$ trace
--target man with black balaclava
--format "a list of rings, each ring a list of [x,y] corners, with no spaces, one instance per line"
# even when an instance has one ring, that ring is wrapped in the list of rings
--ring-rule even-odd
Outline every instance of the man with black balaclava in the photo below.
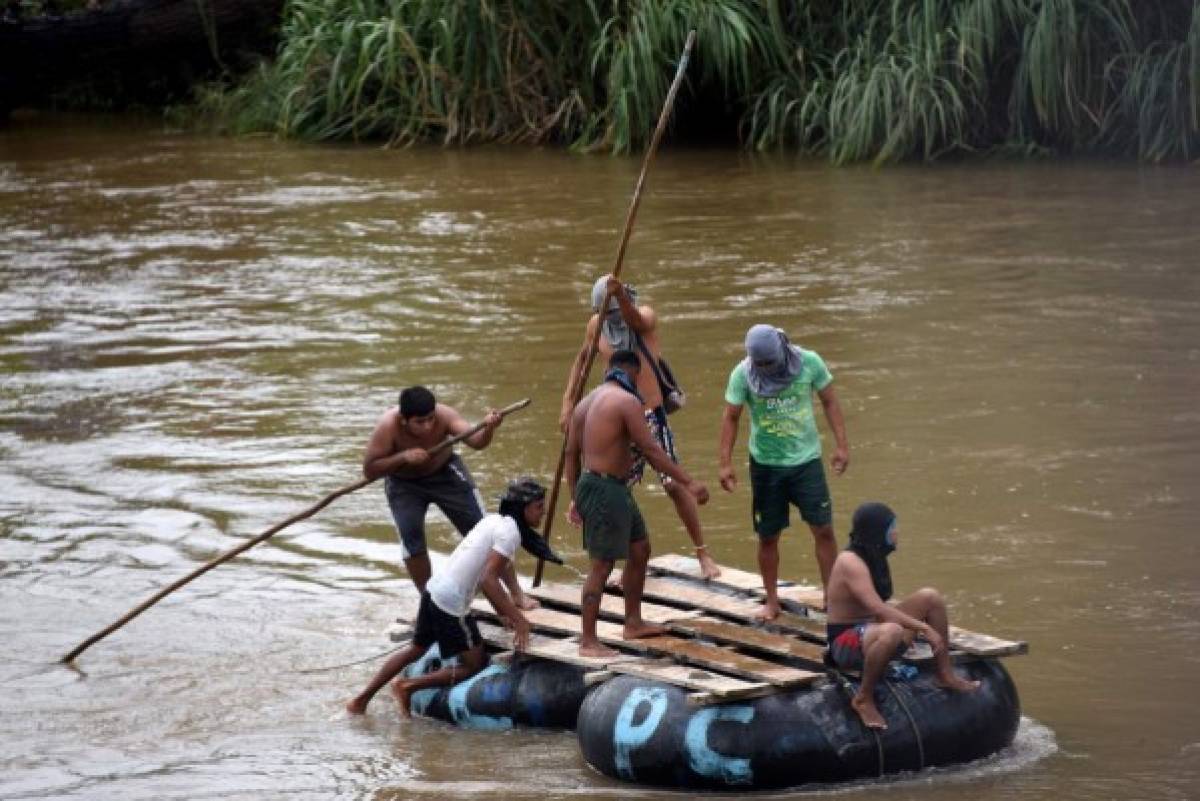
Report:
[[[746,356],[733,369],[728,380],[718,450],[720,484],[728,492],[734,492],[738,481],[731,460],[743,407],[750,410],[749,473],[751,483],[753,528],[758,537],[758,560],[766,597],[759,617],[769,621],[778,616],[781,610],[777,592],[780,558],[779,543],[783,530],[790,526],[789,507],[794,505],[810,529],[822,582],[826,586],[837,549],[832,520],[832,503],[821,458],[822,447],[814,413],[813,394],[817,396],[837,444],[829,463],[835,474],[841,475],[849,464],[849,446],[841,407],[833,387],[833,377],[818,353],[792,345],[782,330],[762,323],[750,327],[745,338]]]
[[[625,479],[634,457],[630,446],[635,445],[654,468],[668,474],[701,505],[708,501],[707,487],[691,478],[657,443],[645,425],[637,380],[641,367],[638,355],[626,349],[614,352],[602,383],[579,402],[572,413],[566,448],[565,473],[572,500],[568,514],[572,524],[583,527],[584,542],[591,564],[581,592],[582,626],[579,653],[584,656],[607,657],[617,653],[600,642],[597,635],[597,621],[604,588],[617,560],[627,560],[622,575],[622,588],[625,598],[624,639],[661,635],[663,628],[646,623],[641,616],[641,601],[650,549],[647,528]]]
[[[893,593],[888,556],[897,548],[899,532],[896,516],[889,507],[881,503],[867,503],[859,507],[854,514],[848,547],[836,557],[827,587],[827,638],[829,659],[839,668],[862,671],[861,685],[850,703],[868,729],[887,729],[887,722],[874,702],[874,689],[892,659],[903,654],[918,635],[930,644],[935,655],[936,684],[948,690],[966,692],[975,690],[980,682],[963,679],[954,672],[948,649],[948,615],[942,595],[934,588],[923,588],[893,605],[888,603]]]
[[[562,402],[559,427],[565,433],[569,424],[574,390],[583,370],[598,325],[602,331],[597,343],[599,356],[606,362],[618,349],[636,352],[642,361],[642,368],[636,380],[637,388],[643,402],[645,423],[655,439],[674,462],[679,463],[676,438],[667,418],[668,407],[663,392],[671,392],[669,372],[663,369],[656,312],[649,305],[639,304],[636,290],[610,274],[596,279],[591,292],[592,316],[588,323],[583,344],[572,366]],[[720,575],[720,568],[705,546],[698,507],[691,495],[662,470],[656,470],[661,485],[673,503],[677,514],[694,546],[703,578],[714,578]],[[641,483],[647,460],[636,456],[625,478],[630,486]],[[600,307],[606,295],[610,298],[607,308],[601,314]]]
[[[532,478],[522,477],[511,482],[502,496],[498,513],[482,517],[428,581],[422,593],[415,630],[411,643],[386,661],[366,688],[346,705],[349,712],[363,714],[372,697],[407,666],[421,657],[436,642],[443,662],[458,658],[436,671],[424,675],[396,680],[391,689],[402,714],[409,717],[411,694],[422,688],[451,686],[476,674],[486,663],[482,637],[469,607],[480,589],[496,611],[515,632],[515,646],[519,651],[527,646],[531,626],[500,581],[513,562],[518,545],[536,557],[562,565],[562,561],[535,529],[544,515],[545,489]]]

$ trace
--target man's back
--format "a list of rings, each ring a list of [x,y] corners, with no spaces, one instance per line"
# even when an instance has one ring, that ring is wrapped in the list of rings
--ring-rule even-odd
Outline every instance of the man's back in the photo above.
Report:
[[[580,404],[578,414],[582,425],[581,434],[582,459],[584,468],[599,473],[620,476],[625,476],[632,464],[633,457],[630,447],[630,426],[642,424],[642,407],[635,396],[621,388],[606,382],[592,391]]]

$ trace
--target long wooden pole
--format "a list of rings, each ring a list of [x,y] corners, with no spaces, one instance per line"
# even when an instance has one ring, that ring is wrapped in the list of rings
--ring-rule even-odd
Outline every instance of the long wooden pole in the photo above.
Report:
[[[337,489],[312,506],[226,552],[168,586],[134,608],[114,623],[85,640],[61,658],[60,662],[69,663],[92,645],[117,630],[163,598],[210,570],[264,541],[285,528],[312,516],[335,500],[364,487],[376,480],[366,478]],[[464,432],[446,439],[429,449],[430,454],[436,454],[466,439],[484,428],[485,423],[481,422]],[[506,407],[499,412],[502,417],[526,407],[532,402],[527,398]]]
[[[631,201],[611,275],[619,278],[625,254],[635,221],[649,167],[666,128],[675,98],[682,83],[696,35],[695,30],[691,30],[688,34],[675,76],[668,92],[656,127],[644,158],[640,174]],[[612,295],[607,290],[598,311],[600,322],[593,333],[582,370],[569,389],[572,409],[580,400],[597,353],[603,318],[606,313]],[[549,545],[554,520],[556,505],[565,465],[567,435],[565,433],[547,507],[547,513],[544,537]],[[540,585],[544,569],[544,560],[539,557],[533,581],[534,588]]]

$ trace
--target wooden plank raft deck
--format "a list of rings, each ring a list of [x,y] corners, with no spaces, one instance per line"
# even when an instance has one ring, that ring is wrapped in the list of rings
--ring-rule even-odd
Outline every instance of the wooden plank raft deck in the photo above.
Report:
[[[600,658],[579,656],[581,586],[549,583],[527,591],[542,603],[542,608],[525,613],[533,629],[527,655],[584,667],[588,682],[602,681],[616,674],[628,674],[687,688],[691,703],[706,704],[759,696],[812,684],[824,678],[824,616],[820,610],[822,595],[820,589],[802,585],[780,588],[789,608],[767,625],[755,618],[761,607],[762,590],[759,575],[724,566],[720,578],[710,581],[700,580],[698,563],[689,557],[667,556],[650,561],[654,574],[646,578],[642,607],[643,620],[664,627],[663,635],[627,640],[621,635],[625,601],[619,594],[619,575],[615,575],[602,599],[597,629],[600,640],[619,652],[614,656]],[[1004,640],[952,627],[951,636],[956,660],[1026,653],[1026,643]],[[512,633],[497,625],[498,617],[487,601],[479,597],[472,605],[486,643],[499,650],[512,649]],[[907,661],[925,661],[931,658],[926,644],[922,654],[911,649]]]

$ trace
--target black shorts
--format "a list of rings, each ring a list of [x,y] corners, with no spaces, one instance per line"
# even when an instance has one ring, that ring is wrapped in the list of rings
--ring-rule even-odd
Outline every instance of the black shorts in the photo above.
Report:
[[[457,617],[440,610],[427,591],[422,593],[413,640],[414,645],[426,648],[437,642],[442,659],[448,659],[482,644],[482,638],[477,625],[470,613],[463,617]]]
[[[818,458],[797,466],[783,467],[762,465],[750,460],[750,473],[752,488],[752,508],[754,529],[761,539],[770,540],[790,525],[788,505],[793,504],[799,509],[802,519],[811,526],[828,525],[832,520],[832,505],[821,460]]]
[[[473,480],[459,456],[455,453],[444,466],[430,475],[414,478],[387,477],[384,484],[385,494],[400,537],[404,559],[425,554],[427,550],[424,523],[428,507],[432,502],[444,513],[461,535],[467,534],[484,516],[484,508]]]

